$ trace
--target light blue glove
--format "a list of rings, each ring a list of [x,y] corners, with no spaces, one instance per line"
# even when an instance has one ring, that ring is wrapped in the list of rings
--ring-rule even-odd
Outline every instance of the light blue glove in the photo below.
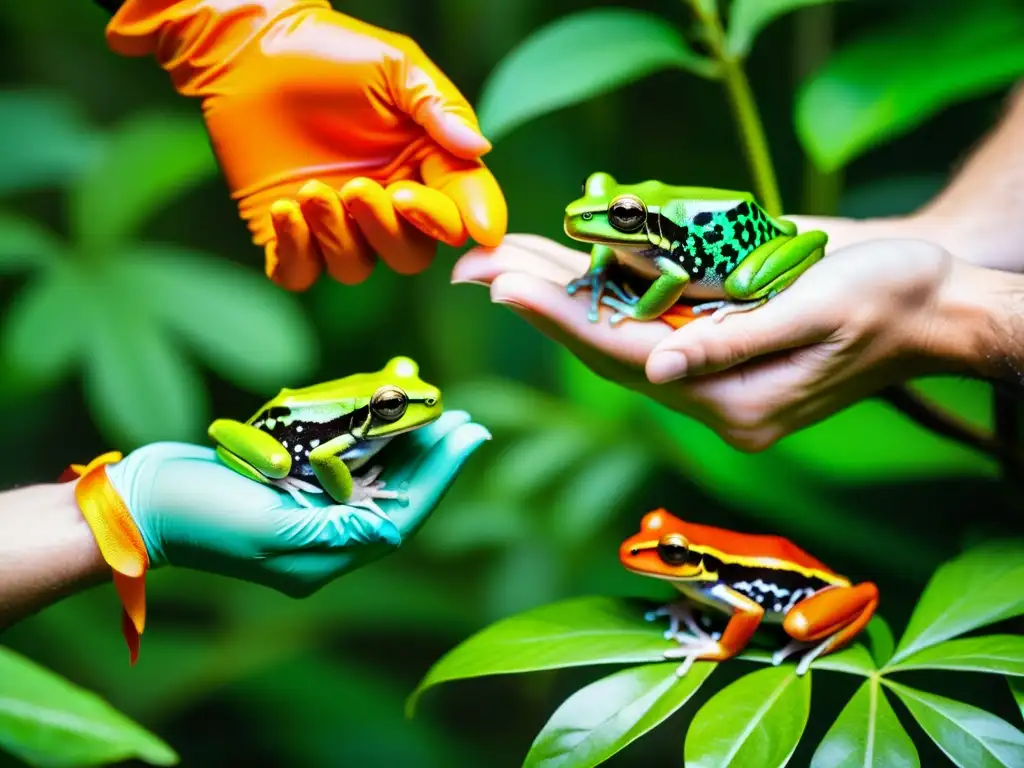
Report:
[[[225,575],[268,586],[294,597],[308,596],[337,577],[390,553],[418,531],[447,491],[468,457],[490,436],[485,428],[472,422],[467,412],[455,411],[444,413],[436,422],[397,438],[378,455],[388,489],[403,490],[409,502],[387,499],[377,500],[388,520],[363,507],[334,504],[326,494],[309,495],[310,507],[301,506],[289,493],[248,479],[221,464],[212,448],[181,443],[155,443],[136,450],[116,464],[106,466],[109,480],[126,504],[147,548],[151,569],[167,564]]]

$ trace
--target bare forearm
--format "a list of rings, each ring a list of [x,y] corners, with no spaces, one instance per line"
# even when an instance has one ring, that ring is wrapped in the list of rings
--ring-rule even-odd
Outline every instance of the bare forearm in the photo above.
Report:
[[[968,157],[946,188],[912,218],[921,230],[918,235],[938,242],[959,257],[990,268],[1024,272],[1024,80],[1011,93],[1004,118]]]
[[[0,493],[0,630],[72,593],[101,582],[110,573],[100,554],[94,538],[75,501],[73,483],[37,485]]]

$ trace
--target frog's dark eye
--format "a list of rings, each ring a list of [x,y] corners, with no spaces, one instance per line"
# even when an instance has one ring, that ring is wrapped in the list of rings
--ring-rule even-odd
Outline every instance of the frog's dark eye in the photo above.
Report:
[[[688,546],[682,536],[678,534],[668,534],[660,540],[657,548],[657,552],[661,560],[668,565],[682,565],[687,561],[689,554]]]
[[[643,202],[633,195],[624,195],[612,201],[608,209],[608,220],[614,228],[626,233],[631,233],[640,229],[645,224],[647,212]]]
[[[396,386],[384,386],[377,390],[371,399],[370,406],[373,412],[379,417],[388,421],[394,421],[404,416],[408,403],[408,398],[405,392]]]

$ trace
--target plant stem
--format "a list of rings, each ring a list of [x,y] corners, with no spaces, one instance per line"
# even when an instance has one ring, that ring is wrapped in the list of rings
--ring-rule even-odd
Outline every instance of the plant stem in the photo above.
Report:
[[[781,197],[763,126],[754,97],[740,59],[727,51],[724,32],[718,12],[717,3],[704,0],[688,0],[699,20],[711,52],[720,65],[722,79],[738,128],[757,194],[767,213],[772,216],[781,216],[783,212]]]

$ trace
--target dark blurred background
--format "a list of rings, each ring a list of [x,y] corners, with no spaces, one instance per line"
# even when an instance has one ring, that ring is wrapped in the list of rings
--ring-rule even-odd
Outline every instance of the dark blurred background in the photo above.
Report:
[[[619,568],[616,546],[657,505],[700,522],[788,536],[853,579],[873,579],[882,589],[880,610],[899,635],[930,572],[972,540],[1019,530],[1018,503],[992,462],[920,429],[880,402],[866,402],[759,455],[738,454],[703,427],[600,380],[510,312],[490,305],[484,288],[448,285],[456,251],[442,247],[434,266],[422,276],[399,277],[380,269],[358,289],[322,282],[303,296],[281,296],[262,276],[262,258],[205,155],[197,104],[180,99],[153,61],[117,58],[104,47],[105,13],[89,0],[37,0],[6,4],[0,16],[0,176],[26,162],[33,141],[62,149],[54,171],[0,186],[0,209],[46,228],[67,243],[67,258],[90,260],[88,225],[165,189],[118,248],[203,256],[181,283],[202,282],[219,259],[243,265],[247,275],[224,277],[224,292],[182,293],[192,325],[178,319],[97,347],[71,333],[83,323],[73,300],[18,322],[19,333],[0,375],[0,488],[53,480],[67,464],[154,439],[203,440],[211,415],[244,418],[281,386],[297,386],[379,366],[395,353],[415,356],[426,379],[443,387],[448,407],[464,407],[494,432],[419,537],[395,555],[299,601],[230,580],[174,569],[152,574],[150,618],[138,666],[130,670],[118,625],[118,602],[109,585],[75,597],[5,633],[3,642],[100,694],[169,741],[189,766],[213,766],[240,759],[251,765],[520,765],[534,736],[565,696],[599,673],[591,670],[489,679],[447,686],[426,695],[413,722],[402,718],[403,700],[438,656],[478,629],[513,612],[579,593],[662,595],[656,586]],[[720,86],[679,72],[666,72],[524,126],[498,143],[488,160],[508,196],[511,231],[540,233],[563,241],[561,212],[587,174],[601,168],[619,177],[747,189],[751,184]],[[773,150],[787,211],[871,215],[909,211],[928,198],[1000,115],[1005,90],[950,107],[913,132],[861,157],[841,176],[824,177],[810,169],[793,132],[795,87],[833,43],[837,47],[913,4],[878,0],[789,15],[762,32],[748,67]],[[516,43],[545,22],[595,4],[578,0],[347,0],[338,10],[413,37],[474,103],[490,70]],[[708,687],[670,721],[614,758],[612,765],[679,765],[686,719],[714,689]],[[980,382],[937,378],[920,387],[976,423],[990,425],[990,391]],[[807,747],[817,744],[856,683],[839,675],[834,689],[817,684]],[[956,681],[957,696],[1012,718],[1012,702],[998,676]],[[0,273],[0,328],[8,327],[37,277]],[[117,137],[124,126],[167,121],[178,138],[139,147]],[[100,150],[114,170],[81,182],[59,171]],[[651,0],[617,4],[647,8],[684,24],[687,10],[682,3]],[[51,353],[55,362],[36,371],[29,357]],[[919,742],[923,765],[939,757]],[[126,319],[136,306],[121,295]]]

